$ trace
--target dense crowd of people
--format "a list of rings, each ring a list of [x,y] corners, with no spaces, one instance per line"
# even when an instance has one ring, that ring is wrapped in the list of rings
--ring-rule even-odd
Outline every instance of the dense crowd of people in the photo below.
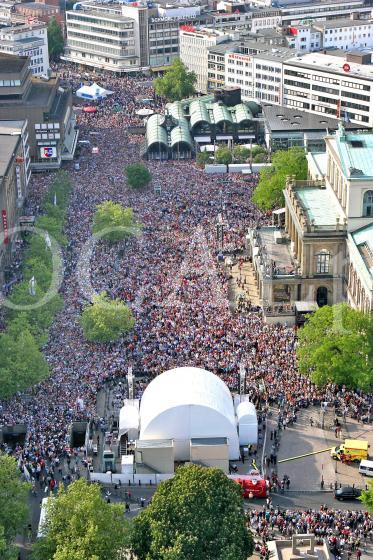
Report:
[[[238,389],[240,364],[245,367],[247,392],[259,408],[266,409],[272,404],[280,404],[290,417],[297,408],[325,401],[340,401],[349,415],[360,416],[370,411],[372,397],[334,386],[320,389],[298,373],[294,349],[296,340],[294,330],[286,326],[265,324],[256,309],[238,313],[231,312],[228,296],[229,271],[217,257],[220,250],[216,234],[217,215],[222,214],[226,223],[223,248],[226,253],[243,254],[247,227],[267,223],[269,218],[253,206],[250,195],[258,179],[253,175],[250,182],[234,174],[225,185],[222,176],[205,174],[191,162],[148,162],[152,177],[152,187],[143,191],[132,191],[126,186],[124,170],[127,164],[139,161],[139,137],[128,135],[127,127],[140,121],[135,112],[145,104],[158,112],[164,104],[155,97],[149,82],[142,78],[114,78],[108,76],[99,78],[99,84],[115,93],[97,106],[97,114],[79,114],[80,139],[93,140],[100,150],[92,155],[91,144],[83,146],[79,171],[70,170],[74,187],[70,203],[66,232],[68,246],[64,252],[65,274],[61,290],[66,303],[51,329],[48,343],[43,350],[51,370],[51,377],[25,394],[18,394],[0,408],[0,425],[28,424],[27,441],[15,450],[21,464],[36,470],[40,464],[54,465],[69,447],[69,426],[72,420],[96,419],[96,396],[108,380],[123,379],[129,366],[146,381],[136,384],[136,393],[139,397],[148,381],[169,368],[188,365],[204,368],[219,375],[233,391]],[[83,306],[93,292],[103,291],[130,304],[136,319],[135,328],[119,341],[106,345],[89,343],[83,337],[79,319]],[[91,237],[92,217],[97,204],[109,199],[133,208],[137,219],[143,224],[142,234],[111,246],[98,241],[89,254],[87,243]],[[325,525],[318,517],[324,513],[295,515],[270,513],[270,520],[256,515],[250,521],[261,527],[275,525],[284,532],[311,523]],[[51,177],[36,176],[32,180],[28,204],[36,213]],[[60,69],[62,79],[76,89],[85,77],[63,65]],[[90,273],[82,272],[87,264]]]

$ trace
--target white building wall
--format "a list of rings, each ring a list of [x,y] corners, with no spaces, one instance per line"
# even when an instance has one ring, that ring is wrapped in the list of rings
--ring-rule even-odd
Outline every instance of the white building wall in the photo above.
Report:
[[[291,61],[284,62],[282,88],[283,86],[283,105],[296,108],[320,115],[324,114],[335,118],[339,116],[353,123],[369,126],[373,126],[373,71],[371,77],[362,75],[367,66],[348,63],[351,68],[361,70],[362,76],[357,72],[344,71],[343,67],[346,62],[343,58],[334,57],[326,55],[313,55],[319,57],[317,65],[313,68],[294,66]],[[297,64],[301,62],[303,58],[299,58]]]
[[[4,28],[0,30],[0,52],[11,54],[16,54],[20,56],[28,56],[30,59],[30,67],[33,75],[37,76],[46,75],[49,68],[49,56],[47,32],[47,27],[39,24],[35,26],[29,25],[20,27]],[[21,41],[25,39],[31,39],[26,44]]]

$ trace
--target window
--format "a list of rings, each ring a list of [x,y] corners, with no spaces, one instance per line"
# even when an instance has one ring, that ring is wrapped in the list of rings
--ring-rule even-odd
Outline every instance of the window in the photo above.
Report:
[[[363,216],[366,217],[373,217],[373,190],[372,190],[365,192],[363,199]]]
[[[330,253],[324,250],[322,251],[316,255],[316,273],[319,274],[328,274],[329,272]]]

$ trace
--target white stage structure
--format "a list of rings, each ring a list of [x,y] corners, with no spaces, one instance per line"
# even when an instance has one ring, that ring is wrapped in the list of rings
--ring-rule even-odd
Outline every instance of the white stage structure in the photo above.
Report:
[[[240,457],[237,424],[231,393],[228,388],[220,378],[208,371],[192,367],[182,367],[164,372],[152,381],[145,390],[140,404],[140,440],[161,440],[170,439],[174,440],[175,461],[188,461],[190,457],[190,440],[196,438],[204,438],[209,439],[226,437],[228,441],[229,453],[229,458],[234,461]]]
[[[109,95],[113,94],[113,92],[105,89],[93,82],[90,86],[84,85],[76,91],[76,96],[86,100],[95,101],[99,100],[104,99]]]
[[[243,401],[238,404],[236,411],[238,424],[239,442],[240,446],[246,446],[252,444],[257,444],[258,436],[258,423],[256,411],[255,407],[252,402],[247,401]]]

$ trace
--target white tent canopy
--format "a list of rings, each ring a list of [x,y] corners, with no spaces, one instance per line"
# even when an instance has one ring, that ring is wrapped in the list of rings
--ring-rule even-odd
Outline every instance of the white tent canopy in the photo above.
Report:
[[[250,402],[246,401],[242,401],[237,407],[236,412],[238,421],[239,441],[240,445],[244,445],[257,444],[258,440],[258,423],[256,411],[255,406]]]
[[[119,432],[118,434],[119,440],[123,434],[128,434],[128,440],[133,440],[138,437],[139,419],[139,412],[137,407],[133,405],[129,404],[125,404],[120,410],[119,419]]]
[[[94,101],[106,98],[107,96],[112,94],[112,91],[106,90],[97,84],[93,82],[90,86],[84,85],[76,91],[76,96],[85,99]]]
[[[175,460],[190,460],[190,439],[195,438],[207,438],[226,437],[228,441],[230,459],[237,459],[239,455],[239,444],[232,398],[229,390],[222,380],[210,372],[195,367],[182,367],[165,372],[154,379],[147,387],[142,398],[140,408],[140,440],[174,439]]]

